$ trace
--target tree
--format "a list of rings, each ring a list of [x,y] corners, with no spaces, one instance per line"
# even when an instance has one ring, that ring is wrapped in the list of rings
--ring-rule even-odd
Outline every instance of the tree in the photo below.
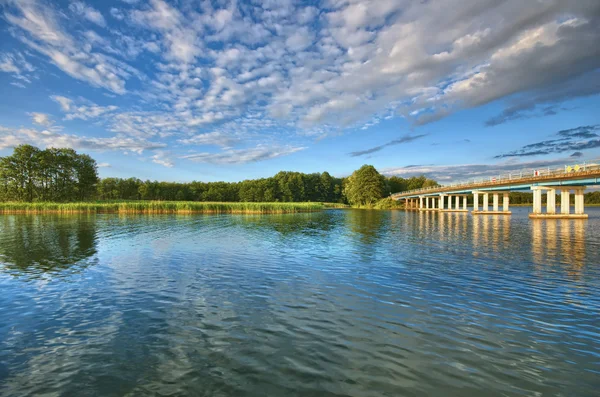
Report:
[[[62,149],[50,148],[43,151],[30,145],[20,145],[15,148],[12,155],[0,158],[0,199],[6,201],[67,201],[82,200],[95,197],[96,193],[95,187],[98,181],[96,162],[90,156],[77,154],[73,149]]]
[[[344,193],[349,203],[353,205],[364,206],[371,206],[377,201],[384,197],[386,188],[385,179],[372,165],[363,165],[360,169],[354,172],[351,176],[347,178],[344,188]]]
[[[388,178],[388,189],[390,193],[395,193],[404,191],[408,190],[407,187],[407,182],[404,178],[396,176],[392,176]]]
[[[77,177],[77,187],[79,200],[85,200],[90,199],[96,196],[96,192],[97,184],[99,181],[96,162],[89,156],[84,154],[78,156],[75,166]]]

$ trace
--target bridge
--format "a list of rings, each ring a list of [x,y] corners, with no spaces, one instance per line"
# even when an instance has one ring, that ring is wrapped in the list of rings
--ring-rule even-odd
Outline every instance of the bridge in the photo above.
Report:
[[[404,208],[408,210],[454,212],[468,212],[467,200],[469,196],[473,195],[472,215],[511,215],[509,193],[515,191],[533,191],[533,211],[529,214],[530,218],[584,219],[588,217],[584,208],[584,192],[588,186],[600,185],[600,159],[596,161],[566,165],[560,168],[552,169],[548,167],[544,169],[535,169],[506,174],[488,178],[456,183],[448,185],[417,189],[393,194],[389,197],[395,200],[404,200]],[[575,196],[574,212],[571,212],[570,197],[572,191]],[[556,193],[560,191],[560,213],[557,212]],[[542,205],[542,194],[547,194],[546,207],[545,211]],[[490,210],[490,195],[492,199],[492,210]]]

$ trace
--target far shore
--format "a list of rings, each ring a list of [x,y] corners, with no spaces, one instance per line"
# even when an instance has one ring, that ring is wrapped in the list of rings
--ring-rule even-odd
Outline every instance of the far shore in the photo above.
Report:
[[[89,202],[55,203],[42,202],[38,203],[16,202],[0,202],[0,214],[42,214],[47,213],[51,214],[102,213],[129,214],[278,214],[320,211],[327,208],[331,208],[334,204],[329,204],[309,202],[277,202],[265,203],[243,202],[201,202],[179,201],[127,201],[123,202]]]

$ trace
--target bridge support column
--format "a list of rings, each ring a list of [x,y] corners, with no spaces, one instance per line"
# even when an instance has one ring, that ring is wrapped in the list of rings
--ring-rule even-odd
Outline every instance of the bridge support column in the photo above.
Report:
[[[463,196],[463,211],[468,211],[467,206],[467,196],[465,196],[467,195]]]
[[[465,208],[461,209],[460,205],[460,201],[461,197],[464,197],[466,201],[466,195],[462,194],[455,194],[449,195],[441,194],[440,198],[444,203],[444,198],[447,197],[447,208],[443,203],[439,210],[447,212],[468,212],[465,204]]]
[[[565,215],[569,215],[570,213],[570,193],[568,189],[561,189],[561,214]]]
[[[578,186],[571,188],[563,186],[533,186],[532,189],[534,195],[533,212],[529,214],[529,218],[556,219],[587,219],[588,215],[584,213],[584,196],[585,186]],[[556,214],[556,190],[561,190],[561,209],[560,214]],[[570,191],[572,188],[575,192],[575,213],[570,213]],[[547,208],[546,213],[542,213],[542,206],[541,199],[543,191],[547,191]]]
[[[473,192],[474,198],[474,208],[472,212],[473,215],[509,215],[512,213],[509,209],[509,192],[493,192],[493,208],[491,212],[489,209],[489,193],[484,191],[484,192],[478,191],[480,192]],[[483,206],[481,210],[479,210],[478,200],[480,194],[483,194]],[[500,195],[502,195],[502,211],[499,207],[500,203]]]
[[[540,189],[536,189],[534,190],[533,191],[533,214],[541,214],[542,212],[542,190]]]
[[[549,189],[546,194],[547,196],[547,206],[546,213],[549,214],[556,214],[556,190],[554,189]]]
[[[430,199],[431,198],[427,197],[425,199],[426,204],[425,208],[428,209],[429,209]]]
[[[576,189],[575,192],[575,213],[576,215],[580,215],[584,214],[584,189],[582,188],[580,189]]]
[[[423,207],[423,196],[419,196],[419,209],[422,209]]]

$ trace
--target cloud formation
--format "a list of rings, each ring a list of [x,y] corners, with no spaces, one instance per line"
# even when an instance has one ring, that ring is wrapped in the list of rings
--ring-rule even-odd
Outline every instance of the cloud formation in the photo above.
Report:
[[[52,122],[48,114],[42,113],[33,112],[28,114],[31,116],[31,117],[34,124],[49,127],[52,123]]]
[[[354,128],[370,128],[386,118],[405,117],[415,126],[431,123],[463,110],[502,100],[503,110],[485,123],[492,126],[524,118],[549,116],[564,110],[563,101],[600,93],[600,2],[552,0],[539,1],[455,0],[426,1],[392,0],[324,0],[318,3],[297,0],[239,2],[231,0],[197,2],[156,0],[144,1],[125,0],[107,7],[94,6],[91,0],[60,4],[34,0],[5,0],[1,11],[11,37],[22,46],[24,51],[0,54],[0,71],[14,77],[12,84],[27,87],[40,71],[32,58],[54,65],[43,74],[59,71],[105,95],[103,100],[77,97],[67,91],[52,93],[66,121],[87,121],[103,127],[115,139],[152,140],[166,146],[176,158],[181,147],[217,146],[216,153],[200,151],[198,157],[188,159],[227,163],[234,152],[242,157],[268,159],[272,153],[294,153],[284,148],[303,148],[312,139]],[[363,156],[406,141],[402,138],[369,149],[353,152],[350,156]],[[564,150],[580,151],[590,147],[573,144]],[[562,153],[562,144],[546,153]]]
[[[390,176],[394,175],[404,177],[418,176],[423,175],[443,183],[449,183],[466,182],[496,177],[502,175],[507,177],[509,173],[515,175],[532,175],[533,170],[552,168],[560,168],[567,164],[572,164],[574,160],[568,157],[551,160],[541,160],[522,162],[510,160],[495,164],[484,164],[480,163],[466,164],[434,165],[412,165],[394,168],[388,168],[380,171],[384,174]]]
[[[525,157],[558,153],[573,152],[572,157],[581,157],[582,151],[596,148],[600,148],[600,125],[591,125],[589,126],[581,126],[576,128],[560,131],[556,134],[557,138],[526,145],[520,149],[495,156],[495,158]]]
[[[128,137],[119,136],[107,138],[98,138],[81,136],[70,134],[60,133],[61,127],[51,127],[47,129],[40,130],[33,128],[12,128],[0,126],[0,149],[13,148],[22,144],[29,144],[44,147],[64,147],[76,149],[93,150],[101,151],[112,150],[126,151],[141,154],[145,151],[159,149],[166,147],[166,144]]]
[[[279,157],[288,155],[306,149],[303,147],[295,147],[289,146],[277,147],[262,145],[243,149],[228,149],[219,153],[209,153],[205,152],[186,155],[181,157],[195,162],[225,165],[243,164],[273,159]]]
[[[359,151],[351,152],[349,156],[356,157],[374,153],[379,151],[387,147],[392,146],[399,145],[411,142],[421,138],[427,136],[427,134],[421,134],[419,135],[406,135],[400,138],[393,140],[382,145]]]

